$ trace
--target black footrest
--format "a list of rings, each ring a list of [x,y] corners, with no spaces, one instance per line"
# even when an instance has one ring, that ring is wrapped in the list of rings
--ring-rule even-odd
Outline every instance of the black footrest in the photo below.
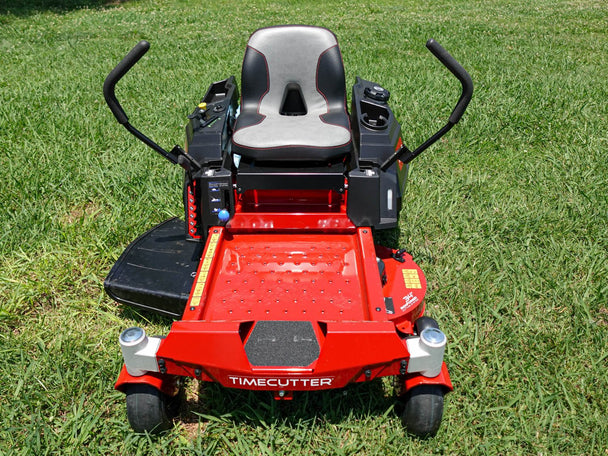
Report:
[[[174,317],[181,317],[189,295],[204,246],[202,243],[186,241],[185,223],[181,219],[174,218],[166,221],[153,228],[130,244],[117,261],[104,282],[105,291],[113,299],[120,303]]]

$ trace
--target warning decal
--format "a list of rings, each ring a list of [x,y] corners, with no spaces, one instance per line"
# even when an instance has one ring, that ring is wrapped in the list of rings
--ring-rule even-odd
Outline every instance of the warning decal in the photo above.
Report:
[[[403,278],[405,283],[405,287],[408,289],[420,289],[422,288],[419,276],[417,269],[402,269]]]
[[[196,308],[200,303],[200,298],[202,297],[208,275],[215,253],[220,235],[219,233],[213,233],[209,239],[207,247],[207,250],[203,259],[191,299],[191,306]]]

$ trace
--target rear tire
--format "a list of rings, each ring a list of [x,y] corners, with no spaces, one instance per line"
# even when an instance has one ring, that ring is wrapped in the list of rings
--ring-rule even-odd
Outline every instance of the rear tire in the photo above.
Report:
[[[174,397],[170,397],[149,384],[128,384],[125,389],[128,421],[135,432],[142,433],[146,432],[156,434],[166,431],[172,427],[172,419],[177,415],[179,408],[179,394]]]
[[[421,438],[433,437],[437,432],[440,426],[443,414],[444,398],[444,388],[438,385],[419,385],[407,392],[404,399],[404,408],[401,417],[402,422],[405,428],[408,433]]]

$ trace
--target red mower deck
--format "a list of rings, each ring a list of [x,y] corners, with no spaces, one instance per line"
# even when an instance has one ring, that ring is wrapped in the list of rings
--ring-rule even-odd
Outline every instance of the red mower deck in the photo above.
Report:
[[[404,364],[410,356],[404,335],[413,331],[412,322],[423,313],[426,281],[422,272],[409,255],[404,254],[401,262],[393,258],[393,250],[375,246],[369,229],[359,228],[348,234],[232,234],[228,229],[217,227],[209,237],[182,320],[174,323],[168,336],[161,340],[156,356],[160,372],[218,382],[224,386],[249,389],[310,390],[342,387],[351,382],[366,381],[379,376],[404,374]],[[442,378],[433,380],[450,388],[449,378],[444,371]],[[379,258],[386,267],[385,284],[379,270]],[[129,379],[121,378],[118,388]]]

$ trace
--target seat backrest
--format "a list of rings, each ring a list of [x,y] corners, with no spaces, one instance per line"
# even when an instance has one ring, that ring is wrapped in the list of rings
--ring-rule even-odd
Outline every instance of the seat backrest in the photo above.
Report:
[[[317,27],[292,25],[271,27],[257,30],[250,37],[242,66],[241,95],[241,110],[257,112],[262,115],[270,115],[274,114],[289,115],[324,114],[334,111],[344,111],[346,97],[344,69],[336,37],[330,30]]]

